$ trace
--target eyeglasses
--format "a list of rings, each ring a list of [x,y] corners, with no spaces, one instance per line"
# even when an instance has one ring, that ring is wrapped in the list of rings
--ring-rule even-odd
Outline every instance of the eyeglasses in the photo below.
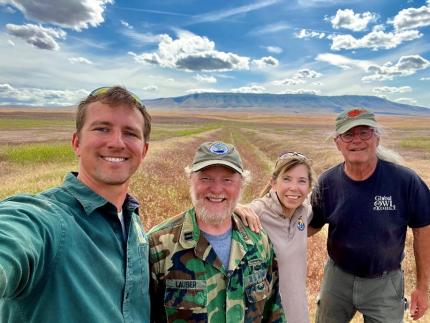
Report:
[[[293,151],[289,151],[281,154],[278,158],[275,166],[279,165],[278,164],[281,160],[290,159],[297,159],[306,161],[310,162],[310,159],[305,155],[301,153]]]
[[[101,87],[92,91],[89,95],[90,96],[96,96],[107,93],[107,92],[113,88],[114,87]],[[133,97],[135,101],[143,107],[145,107],[144,106],[140,98],[135,94],[127,90],[128,93]]]
[[[372,128],[364,128],[362,129],[361,129],[357,132],[352,131],[348,131],[344,133],[338,135],[337,137],[341,139],[343,142],[348,143],[352,142],[356,134],[357,135],[358,135],[361,140],[366,141],[370,139],[374,133],[374,129]]]

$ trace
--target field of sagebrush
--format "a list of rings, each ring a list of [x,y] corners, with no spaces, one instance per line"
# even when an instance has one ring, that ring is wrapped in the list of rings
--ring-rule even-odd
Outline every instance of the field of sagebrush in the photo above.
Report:
[[[265,114],[253,112],[234,112],[226,111],[152,112],[153,124],[149,152],[141,167],[132,180],[131,191],[141,202],[145,227],[149,228],[166,218],[189,208],[188,184],[183,170],[191,161],[198,145],[204,141],[221,140],[235,144],[241,154],[246,168],[251,171],[252,178],[243,195],[242,202],[248,202],[257,196],[269,177],[273,162],[282,151],[299,151],[312,158],[317,175],[342,159],[331,139],[327,140],[332,130],[335,116]],[[0,111],[0,199],[19,192],[36,192],[60,184],[66,171],[77,170],[77,161],[71,149],[70,140],[74,127],[74,116],[72,112],[6,110]],[[430,186],[430,139],[429,118],[397,117],[380,117],[379,121],[385,128],[381,143],[398,152],[404,157],[406,165],[414,169]],[[308,261],[308,292],[312,318],[315,310],[315,302],[326,257],[325,242],[326,230],[309,239]],[[414,285],[414,268],[413,251],[409,232],[404,263],[407,295]],[[419,322],[430,322],[429,313]],[[362,322],[357,316],[353,322]],[[410,321],[405,314],[405,321]]]

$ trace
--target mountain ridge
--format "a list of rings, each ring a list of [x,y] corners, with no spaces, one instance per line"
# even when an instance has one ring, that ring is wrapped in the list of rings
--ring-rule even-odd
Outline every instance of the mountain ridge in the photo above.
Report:
[[[398,103],[382,98],[375,96],[347,95],[335,96],[324,96],[309,94],[276,94],[262,93],[263,94],[245,93],[218,92],[214,93],[208,92],[206,93],[196,93],[182,96],[147,100],[143,100],[144,104],[151,108],[208,109],[214,108],[219,109],[236,109],[240,110],[247,109],[266,111],[294,113],[338,113],[351,108],[367,108],[379,114],[402,115],[421,115],[430,116],[430,108],[406,104]]]

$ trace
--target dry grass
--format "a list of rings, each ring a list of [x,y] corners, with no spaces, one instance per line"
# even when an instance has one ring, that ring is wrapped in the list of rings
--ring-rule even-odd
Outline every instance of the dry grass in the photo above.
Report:
[[[200,143],[207,140],[222,140],[235,144],[242,155],[246,168],[251,169],[252,181],[243,194],[243,202],[247,202],[256,197],[267,181],[273,161],[280,152],[294,150],[303,152],[313,159],[315,171],[319,173],[340,161],[341,157],[331,141],[326,140],[331,131],[335,116],[308,116],[234,112],[222,113],[215,111],[192,111],[188,113],[173,111],[158,111],[153,114],[153,133],[149,152],[143,164],[132,180],[131,191],[142,203],[143,219],[146,229],[177,213],[189,208],[188,185],[183,169],[191,162],[195,150]],[[71,161],[59,163],[38,163],[18,165],[9,161],[5,152],[9,148],[6,144],[28,142],[32,143],[41,141],[49,144],[59,140],[69,141],[73,130],[72,123],[68,123],[74,114],[64,112],[57,114],[42,112],[32,113],[28,116],[18,112],[7,118],[26,119],[26,127],[22,127],[0,131],[0,198],[20,192],[36,192],[60,183],[66,171],[76,169],[76,163]],[[380,117],[380,121],[386,130],[381,143],[402,153],[406,161],[406,165],[413,167],[430,186],[430,171],[428,167],[430,156],[430,149],[425,145],[414,142],[414,138],[430,138],[429,118]],[[315,301],[322,275],[326,254],[326,229],[309,240],[308,261],[308,292],[312,318],[315,310]],[[414,285],[414,265],[410,235],[409,232],[404,263],[407,296]],[[419,322],[430,322],[430,313]],[[56,118],[67,120],[65,124],[60,122],[56,123]],[[36,127],[32,127],[29,119],[34,119]],[[357,316],[353,322],[363,321]],[[406,315],[405,321],[410,322]],[[4,117],[0,112],[0,119]]]

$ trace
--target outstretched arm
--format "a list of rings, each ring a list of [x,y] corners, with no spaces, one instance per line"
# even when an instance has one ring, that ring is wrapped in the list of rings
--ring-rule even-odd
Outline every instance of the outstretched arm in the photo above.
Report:
[[[61,223],[53,216],[47,215],[50,211],[48,203],[44,203],[29,197],[17,197],[12,200],[2,201],[0,204],[0,298],[6,297],[12,298],[21,293],[30,285],[34,285],[36,281],[42,277],[46,268],[49,267],[57,248],[57,243],[61,234]]]
[[[416,320],[422,317],[428,308],[428,289],[430,274],[430,225],[427,226],[413,229],[413,244],[416,267],[416,286],[411,295],[411,299],[410,312],[413,319]]]

